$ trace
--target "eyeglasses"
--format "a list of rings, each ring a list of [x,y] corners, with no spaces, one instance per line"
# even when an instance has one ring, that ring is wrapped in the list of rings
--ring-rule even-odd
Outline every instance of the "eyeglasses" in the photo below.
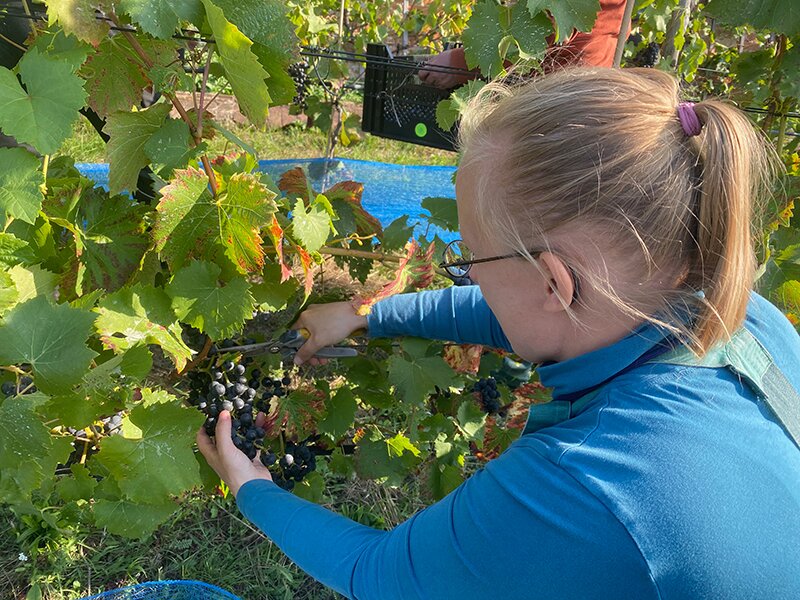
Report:
[[[467,277],[472,265],[511,258],[527,258],[523,253],[517,252],[485,258],[475,259],[471,250],[464,244],[462,240],[454,240],[448,244],[445,248],[443,256],[443,260],[438,267],[444,269],[450,277],[459,278]],[[573,284],[574,290],[572,300],[573,303],[577,298],[579,289],[579,281],[575,273],[572,268],[567,266],[573,279]],[[530,256],[535,260],[540,256],[543,250],[529,250]]]

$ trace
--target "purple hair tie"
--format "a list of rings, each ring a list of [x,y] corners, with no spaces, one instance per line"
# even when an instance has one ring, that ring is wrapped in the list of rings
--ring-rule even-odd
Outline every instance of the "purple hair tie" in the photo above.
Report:
[[[690,102],[680,102],[677,109],[679,120],[683,129],[687,136],[695,136],[700,134],[702,127],[702,125],[694,109],[694,103]]]

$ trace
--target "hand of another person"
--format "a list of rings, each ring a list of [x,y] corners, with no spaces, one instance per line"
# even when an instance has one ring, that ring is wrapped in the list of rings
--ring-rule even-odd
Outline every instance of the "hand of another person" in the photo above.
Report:
[[[215,433],[215,442],[210,438],[202,427],[198,431],[196,439],[200,451],[214,470],[228,486],[234,498],[243,484],[254,479],[272,480],[269,470],[262,465],[258,457],[251,460],[233,444],[231,437],[231,417],[229,411],[222,411],[219,415]]]
[[[325,304],[310,305],[299,317],[291,327],[295,329],[306,328],[311,336],[297,351],[294,361],[298,365],[306,363],[313,365],[326,364],[329,360],[320,358],[314,358],[314,354],[322,347],[337,344],[348,337],[356,331],[367,327],[367,318],[356,314],[355,308],[348,302],[337,302]]]
[[[446,89],[452,88],[462,84],[475,77],[477,74],[470,76],[465,73],[452,73],[428,70],[423,66],[419,72],[418,76],[421,81],[428,84],[439,88]],[[427,62],[426,65],[456,68],[466,70],[468,69],[463,48],[455,48],[445,51],[437,55]]]

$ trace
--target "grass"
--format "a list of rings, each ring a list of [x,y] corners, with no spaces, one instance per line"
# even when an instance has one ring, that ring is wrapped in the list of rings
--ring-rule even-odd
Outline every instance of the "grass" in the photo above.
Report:
[[[0,507],[0,599],[72,600],[139,582],[168,579],[195,579],[215,584],[247,600],[273,599],[326,600],[342,597],[302,572],[269,540],[245,521],[231,499],[194,495],[182,502],[170,521],[145,540],[130,540],[95,530],[53,539],[46,549],[35,555],[18,540],[17,520],[8,509]],[[345,480],[329,473],[320,460],[329,498],[326,507],[366,525],[381,528],[392,528],[425,506],[424,495],[415,481],[401,489],[393,489],[365,480]],[[323,153],[325,138],[321,132],[295,125],[260,133],[248,127],[230,126],[234,133],[257,149],[260,158],[272,159],[318,157]],[[403,164],[427,164],[454,165],[457,158],[453,153],[365,135],[361,143],[351,148],[340,148],[336,156]],[[105,160],[105,145],[88,122],[80,121],[60,151],[80,162],[101,162]],[[230,150],[219,135],[210,145],[211,155]],[[338,287],[337,268],[326,273],[325,289]],[[24,551],[32,556],[26,561],[20,561],[19,554]]]
[[[170,521],[145,540],[130,540],[95,530],[84,537],[65,538],[48,550],[25,561],[19,561],[20,548],[9,525],[14,518],[6,509],[0,510],[0,597],[4,600],[23,600],[34,582],[45,600],[72,600],[139,582],[173,579],[199,580],[214,584],[247,600],[275,599],[314,600],[331,600],[343,597],[309,577],[296,566],[269,540],[243,519],[231,498],[194,495],[184,500]],[[363,524],[376,527],[393,527],[421,508],[420,493],[412,489],[393,490],[369,481],[345,481],[327,472],[326,478],[330,499],[326,506]]]
[[[256,149],[259,159],[315,158],[324,156],[326,136],[316,128],[308,129],[296,123],[284,127],[259,131],[252,127],[231,124],[229,130]],[[338,145],[336,155],[341,158],[346,158],[412,165],[456,165],[457,153],[382,138],[362,133],[362,142],[347,148]],[[75,125],[72,137],[65,141],[59,153],[74,157],[76,162],[106,162],[105,145],[99,135],[84,118]],[[222,135],[217,135],[209,144],[209,155],[213,156],[232,150],[233,146]]]

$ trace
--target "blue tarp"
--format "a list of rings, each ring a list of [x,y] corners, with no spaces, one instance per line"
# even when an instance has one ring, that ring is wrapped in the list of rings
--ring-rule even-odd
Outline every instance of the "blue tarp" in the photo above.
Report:
[[[411,224],[418,220],[419,215],[426,214],[419,204],[426,197],[455,197],[455,189],[452,181],[455,167],[443,166],[412,166],[348,159],[335,159],[326,174],[325,159],[259,160],[260,168],[276,180],[287,170],[300,166],[306,169],[313,188],[319,191],[340,181],[353,180],[364,184],[362,203],[365,209],[378,218],[382,225],[386,226],[402,215],[409,215]],[[79,163],[75,166],[85,175],[104,187],[108,186],[108,163]],[[458,236],[454,233],[432,228],[443,240],[449,241]]]

